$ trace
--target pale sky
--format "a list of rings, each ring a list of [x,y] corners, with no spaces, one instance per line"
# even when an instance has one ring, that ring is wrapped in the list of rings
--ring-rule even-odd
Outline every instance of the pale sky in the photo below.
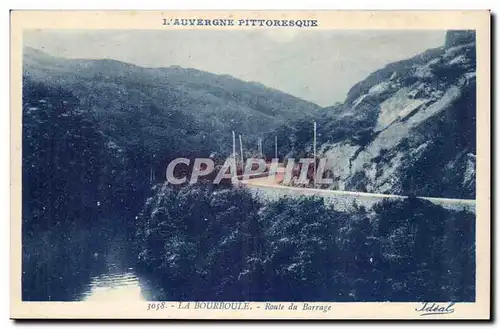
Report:
[[[343,101],[349,89],[356,83],[366,78],[369,74],[391,62],[408,58],[431,48],[439,47],[444,44],[445,31],[363,31],[359,30],[341,31],[282,29],[243,31],[186,30],[182,31],[138,30],[93,30],[81,31],[46,30],[28,31],[24,33],[24,44],[43,51],[51,55],[60,57],[94,59],[110,58],[146,67],[164,67],[175,65],[187,68],[194,68],[218,74],[227,74],[246,81],[255,81],[323,106],[329,106],[338,101]]]

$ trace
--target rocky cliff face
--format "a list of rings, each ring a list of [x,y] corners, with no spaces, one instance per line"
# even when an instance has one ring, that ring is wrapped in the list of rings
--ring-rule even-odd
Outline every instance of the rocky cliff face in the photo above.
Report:
[[[375,72],[352,88],[340,109],[336,108],[332,119],[353,127],[349,137],[328,139],[322,146],[321,152],[329,161],[335,180],[334,188],[338,189],[409,195],[462,198],[475,198],[476,92],[475,36],[473,31],[449,31],[443,47],[429,50],[413,58],[388,65],[384,68]],[[329,130],[328,135],[336,134]]]

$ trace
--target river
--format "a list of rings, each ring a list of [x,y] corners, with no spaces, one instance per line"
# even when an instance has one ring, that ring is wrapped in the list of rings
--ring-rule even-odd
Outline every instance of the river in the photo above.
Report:
[[[124,236],[119,235],[113,238],[108,246],[103,250],[104,254],[100,256],[97,252],[93,255],[96,262],[95,270],[88,283],[83,286],[82,292],[78,299],[81,301],[117,301],[121,300],[136,301],[148,300],[149,295],[138,276],[135,272],[129,259],[129,255],[130,249]]]
[[[84,232],[72,233],[70,239],[66,238],[67,243],[61,243],[60,237],[55,234],[50,234],[39,236],[31,241],[25,243],[23,250],[23,300],[34,301],[139,301],[151,300],[152,296],[149,281],[140,277],[135,270],[131,256],[131,250],[124,235],[118,235],[108,240],[104,238],[98,239],[102,232],[93,229],[92,232]]]
[[[133,301],[143,301],[147,300],[146,293],[141,286],[139,278],[138,278],[131,267],[126,272],[104,273],[94,277],[92,277],[90,283],[84,286],[84,290],[79,300],[82,301],[118,301],[122,300]]]

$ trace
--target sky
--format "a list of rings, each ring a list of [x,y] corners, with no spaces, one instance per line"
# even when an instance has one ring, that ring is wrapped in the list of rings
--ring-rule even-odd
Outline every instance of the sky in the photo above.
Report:
[[[376,70],[392,62],[409,58],[430,48],[441,47],[444,43],[445,31],[421,30],[417,31],[329,30],[264,29],[251,31],[177,30],[41,30],[24,31],[24,45],[41,50],[53,56],[72,58],[96,59],[109,58],[146,67],[166,67],[175,65],[187,68],[194,68],[218,74],[227,74],[246,81],[255,81],[323,106],[329,106],[337,102],[342,102],[350,88]]]

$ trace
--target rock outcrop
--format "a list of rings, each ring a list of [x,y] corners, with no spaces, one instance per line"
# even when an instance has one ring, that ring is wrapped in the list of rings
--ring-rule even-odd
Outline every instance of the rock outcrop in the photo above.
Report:
[[[328,160],[336,183],[331,188],[379,193],[456,198],[475,198],[476,108],[476,76],[475,35],[473,31],[449,31],[443,47],[429,50],[410,59],[390,64],[366,78],[351,89],[340,111],[337,107],[331,120],[336,120],[352,126],[350,135],[339,138],[333,138],[324,142],[321,151]],[[326,132],[333,136],[334,132]]]

